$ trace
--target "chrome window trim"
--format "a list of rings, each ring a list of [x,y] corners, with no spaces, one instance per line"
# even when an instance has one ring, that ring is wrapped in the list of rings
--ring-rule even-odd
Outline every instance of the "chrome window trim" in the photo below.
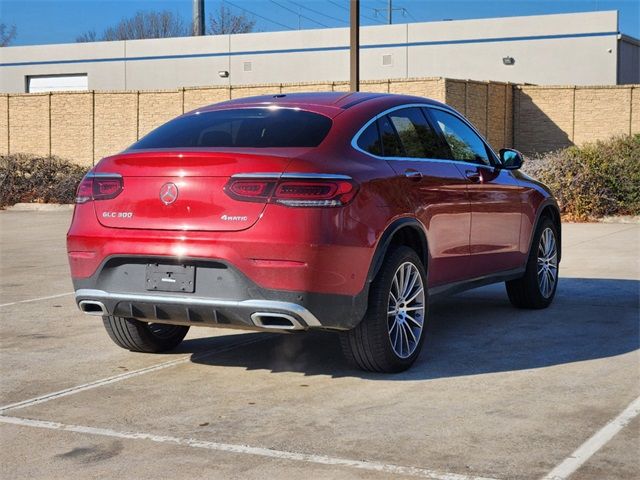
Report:
[[[376,155],[366,151],[359,147],[357,143],[362,133],[375,121],[391,112],[402,109],[415,107],[435,109],[443,111],[456,117],[469,127],[481,140],[485,146],[494,156],[499,162],[499,157],[485,139],[471,123],[455,110],[449,107],[444,107],[437,105],[422,103],[414,103],[410,104],[404,104],[390,108],[378,114],[365,123],[352,138],[351,144],[352,148],[362,153],[378,160],[399,161],[435,162],[442,163],[450,163],[466,165],[481,166],[494,169],[499,168],[499,164],[483,165],[472,162],[457,160],[432,158],[410,157],[384,157]]]
[[[253,173],[241,173],[232,175],[231,178],[266,178],[289,179],[314,179],[337,180],[352,180],[352,177],[346,175],[338,174],[310,173],[276,173],[272,172],[264,173],[257,172]]]

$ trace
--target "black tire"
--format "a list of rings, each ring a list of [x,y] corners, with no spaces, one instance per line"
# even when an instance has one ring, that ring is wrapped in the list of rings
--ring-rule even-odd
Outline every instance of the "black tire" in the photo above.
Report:
[[[354,329],[341,333],[340,338],[342,349],[346,358],[354,365],[366,371],[392,373],[406,370],[413,364],[420,353],[424,340],[428,307],[426,285],[426,271],[420,259],[414,250],[405,246],[401,246],[389,252],[380,270],[370,287],[368,308],[364,318]],[[422,302],[424,309],[419,337],[413,344],[414,351],[404,358],[397,354],[393,345],[390,323],[395,320],[389,320],[388,311],[394,277],[402,265],[408,262],[417,268],[422,282],[423,292]],[[407,297],[416,292],[417,288],[408,292]],[[409,338],[405,332],[405,336],[408,347]],[[417,312],[411,311],[418,318]],[[407,325],[411,324],[406,320]]]
[[[103,316],[103,322],[106,330],[113,342],[119,346],[130,351],[150,353],[157,353],[172,350],[180,344],[189,330],[189,326],[148,323],[129,318],[114,316]]]
[[[505,282],[508,296],[511,303],[517,308],[530,309],[540,309],[547,308],[552,302],[554,298],[558,284],[559,262],[557,262],[555,272],[555,281],[549,295],[544,296],[538,278],[538,254],[541,242],[542,234],[548,229],[552,230],[554,239],[556,243],[556,256],[559,249],[557,228],[552,220],[547,217],[543,217],[539,223],[535,232],[531,248],[528,259],[524,276],[518,279]]]

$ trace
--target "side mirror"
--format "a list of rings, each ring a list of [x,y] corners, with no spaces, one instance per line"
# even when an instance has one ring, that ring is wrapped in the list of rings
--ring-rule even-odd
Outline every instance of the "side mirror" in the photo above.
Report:
[[[522,167],[524,162],[522,154],[518,151],[514,149],[500,149],[499,153],[501,164],[501,168],[509,170],[516,170]]]

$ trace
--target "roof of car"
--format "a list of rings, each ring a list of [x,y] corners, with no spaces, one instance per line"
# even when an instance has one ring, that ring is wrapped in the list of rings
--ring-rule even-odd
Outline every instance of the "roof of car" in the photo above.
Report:
[[[210,105],[198,110],[203,111],[226,109],[233,107],[268,106],[299,107],[304,106],[308,107],[313,106],[327,114],[333,110],[334,115],[351,107],[375,99],[393,100],[399,104],[406,103],[418,103],[440,104],[439,102],[423,97],[393,94],[362,92],[302,92],[300,93],[288,93],[247,97],[235,99]]]

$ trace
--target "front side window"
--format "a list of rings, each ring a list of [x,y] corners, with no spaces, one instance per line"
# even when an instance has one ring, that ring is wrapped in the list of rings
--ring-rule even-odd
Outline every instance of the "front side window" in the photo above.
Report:
[[[329,132],[333,122],[328,117],[307,111],[281,108],[276,109],[262,108],[247,108],[204,112],[179,117],[157,128],[132,145],[129,150],[163,149],[172,148],[214,148],[218,147],[259,148],[314,147],[319,145]]]
[[[467,125],[461,120],[453,115],[438,109],[430,109],[430,112],[441,131],[451,151],[452,156],[454,160],[465,161],[480,164],[487,165],[491,164],[486,146],[480,137]]]
[[[427,121],[423,113],[419,108],[412,107],[394,111],[388,114],[400,138],[406,157],[415,158],[447,158],[448,154],[437,135]]]

